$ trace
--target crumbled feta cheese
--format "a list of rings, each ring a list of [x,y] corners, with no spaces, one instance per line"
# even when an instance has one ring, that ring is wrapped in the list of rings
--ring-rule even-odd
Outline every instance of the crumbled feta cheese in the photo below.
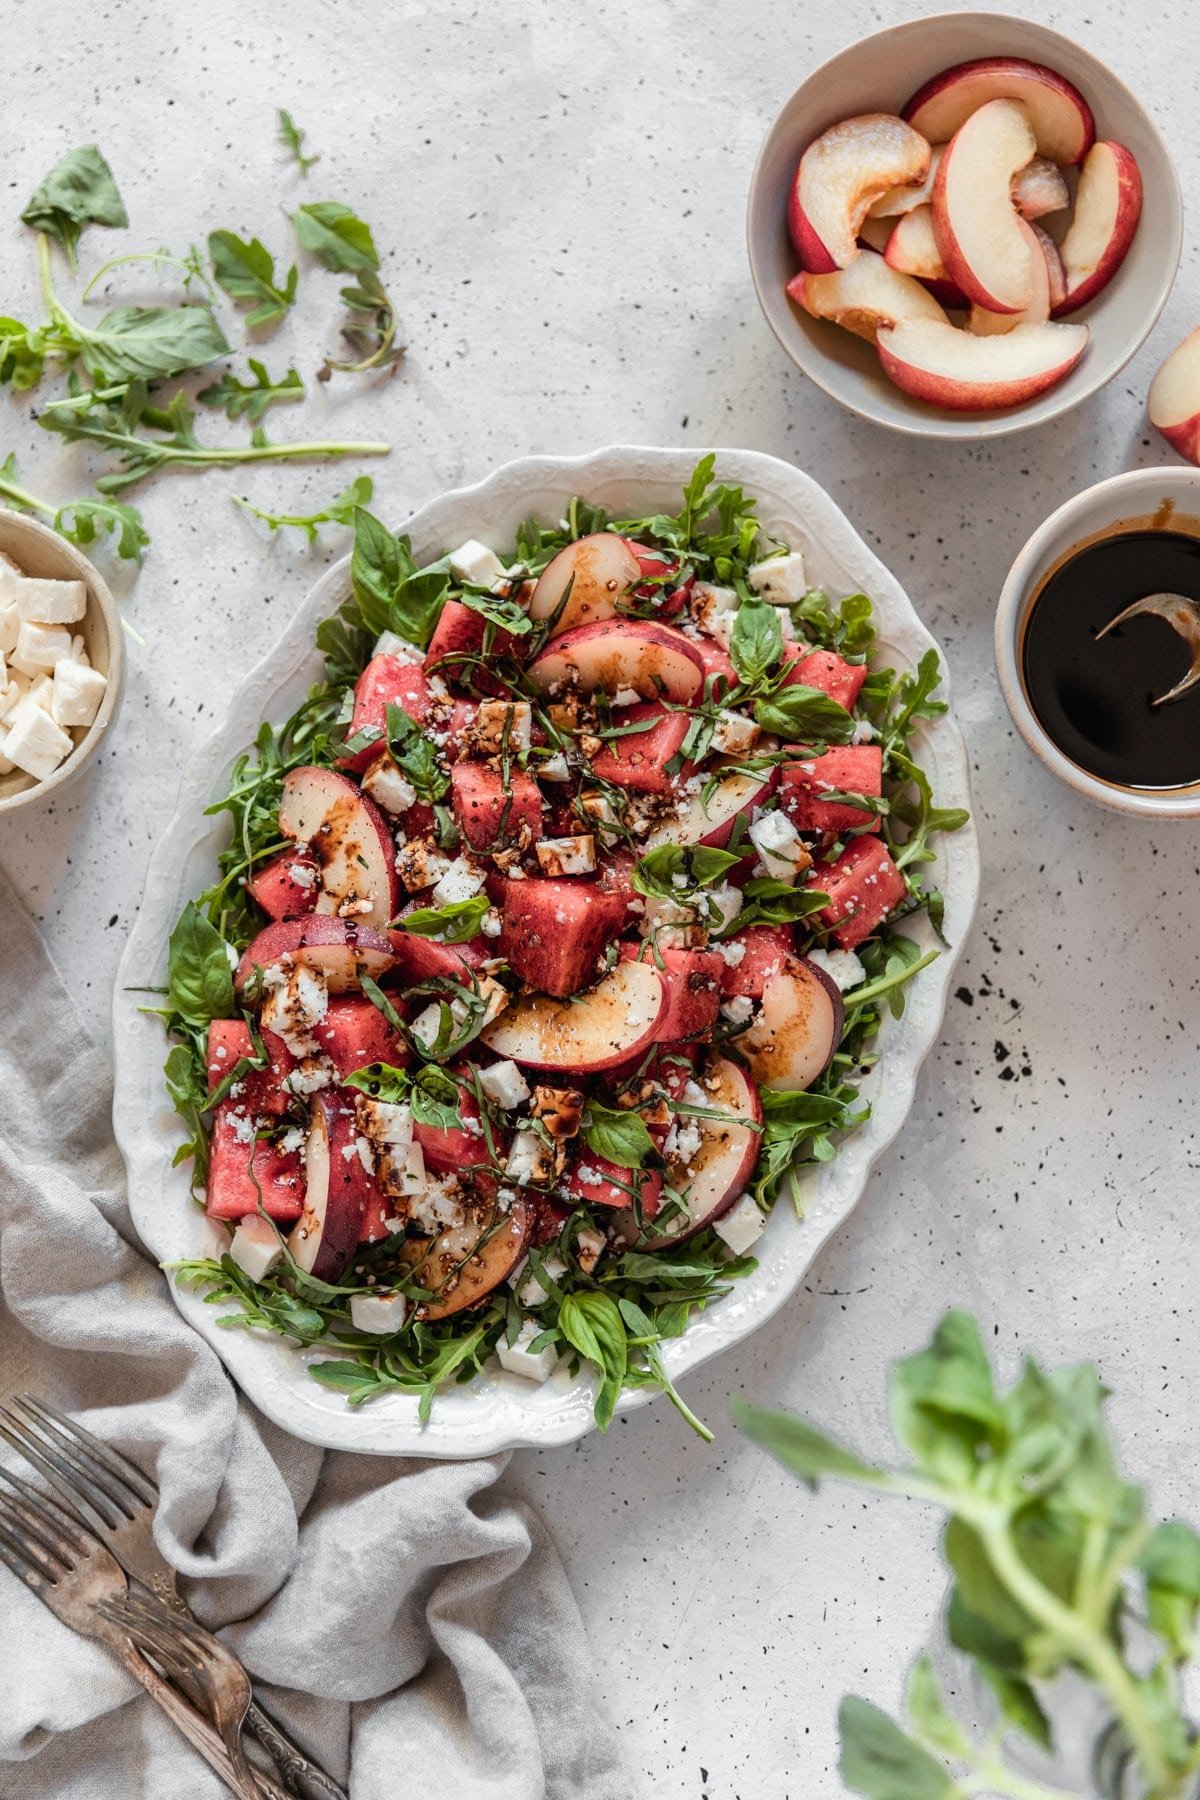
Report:
[[[490,1100],[505,1110],[512,1110],[529,1099],[531,1092],[518,1065],[509,1059],[478,1070],[479,1086]]]
[[[279,1149],[282,1154],[287,1155],[298,1154],[304,1149],[306,1141],[306,1133],[298,1126],[292,1126],[287,1129],[279,1140]]]
[[[704,891],[714,915],[710,929],[721,931],[737,918],[743,907],[743,897],[741,891],[729,882],[723,882],[717,886],[708,887]]]
[[[866,719],[856,721],[851,735],[850,742],[855,745],[859,745],[873,741],[877,735],[876,728]]]
[[[267,991],[261,1014],[262,1027],[274,1031],[297,1057],[313,1053],[317,1049],[312,1030],[326,1017],[329,1001],[328,988],[324,972],[297,961],[282,983],[268,981],[269,971],[263,973]]]
[[[780,628],[781,636],[784,645],[798,641],[795,627],[791,613],[785,606],[776,607],[776,612]]]
[[[410,1205],[410,1217],[421,1231],[434,1235],[445,1229],[455,1229],[463,1224],[465,1216],[456,1179],[450,1176],[439,1177],[422,1174],[418,1192],[414,1192]],[[420,1156],[420,1147],[414,1144],[413,1150]]]
[[[364,792],[386,812],[394,816],[404,815],[416,802],[416,789],[403,776],[389,756],[384,755],[377,758],[363,775],[361,785]]]
[[[631,706],[640,702],[642,697],[637,690],[629,687],[619,687],[612,697],[612,704],[617,707]]]
[[[559,751],[540,762],[536,770],[537,775],[544,780],[558,783],[570,780],[570,769],[565,755]]]
[[[721,1012],[724,1017],[736,1026],[748,1024],[754,1012],[754,1001],[745,995],[737,995],[722,1003]]]
[[[867,979],[867,971],[854,950],[827,950],[820,948],[814,948],[806,952],[807,959],[813,963],[833,980],[841,992],[845,992],[862,984]]]
[[[450,858],[442,852],[430,837],[410,840],[399,849],[396,858],[396,869],[406,890],[411,893],[432,885],[446,873],[450,866]]]
[[[45,625],[34,621],[22,620],[19,627],[16,646],[10,657],[11,665],[20,672],[30,676],[53,670],[58,662],[70,657],[72,644],[71,633],[62,625]]]
[[[502,1366],[509,1372],[537,1382],[545,1381],[553,1372],[558,1357],[552,1342],[535,1352],[529,1347],[544,1330],[535,1320],[525,1318],[513,1343],[509,1345],[502,1335],[497,1348],[497,1356]]]
[[[240,1222],[233,1234],[228,1253],[237,1266],[253,1281],[261,1282],[270,1274],[282,1259],[283,1251],[278,1235],[267,1220],[256,1214],[251,1214]]]
[[[508,1280],[522,1306],[532,1309],[544,1303],[550,1296],[550,1291],[535,1274],[528,1272],[528,1259],[526,1256]],[[547,1278],[559,1284],[568,1272],[567,1263],[556,1255],[543,1258],[542,1269]]]
[[[26,695],[7,717],[4,753],[7,759],[28,774],[39,780],[46,779],[73,750],[73,741],[31,697]]]
[[[293,884],[303,889],[313,888],[317,883],[319,870],[308,864],[298,862],[290,865],[287,870],[288,877]]]
[[[694,585],[691,599],[692,613],[700,630],[728,649],[735,616],[740,603],[736,589],[718,586],[698,580]]]
[[[666,1157],[686,1164],[692,1160],[702,1148],[703,1136],[696,1120],[677,1118],[671,1127],[663,1146],[663,1153]]]
[[[583,1185],[597,1186],[604,1180],[599,1171],[589,1164],[578,1164],[575,1172],[578,1179]]]
[[[57,662],[54,670],[50,712],[56,723],[64,727],[87,727],[93,723],[107,687],[106,676],[70,657]]]
[[[582,1270],[590,1274],[594,1269],[605,1249],[607,1241],[603,1232],[597,1229],[585,1228],[577,1233],[575,1241],[576,1256]]]
[[[594,835],[589,834],[543,839],[534,845],[536,857],[543,872],[552,878],[594,873],[596,866],[596,847]]]
[[[13,597],[21,620],[48,625],[62,625],[83,620],[86,610],[86,588],[82,580],[63,580],[20,577],[13,583]]]
[[[242,1108],[235,1108],[232,1112],[226,1115],[229,1130],[236,1143],[247,1147],[255,1141],[257,1134],[257,1127],[253,1118]]]
[[[727,1212],[714,1222],[713,1229],[735,1255],[743,1255],[760,1237],[764,1228],[764,1217],[750,1194],[743,1194]]]
[[[460,856],[452,863],[434,885],[430,899],[434,907],[444,906],[472,898],[484,887],[485,873],[467,858]]]
[[[326,1059],[316,1056],[309,1056],[301,1059],[284,1079],[284,1085],[295,1096],[306,1097],[331,1085],[334,1080],[335,1072],[332,1066]]]
[[[713,730],[712,749],[723,754],[736,755],[743,754],[752,749],[759,739],[761,729],[755,721],[738,712],[727,712],[720,715]]]
[[[773,604],[784,605],[801,600],[808,589],[803,557],[799,552],[791,551],[782,556],[773,557],[752,565],[747,571],[747,583],[754,591]]]
[[[374,1292],[353,1294],[350,1303],[351,1325],[359,1332],[386,1335],[399,1331],[405,1322],[408,1306],[406,1298],[399,1293]]]
[[[726,965],[731,968],[736,968],[744,959],[747,947],[745,941],[737,942],[729,941],[720,943],[716,946]]]
[[[757,851],[768,876],[786,883],[793,883],[801,871],[811,865],[811,858],[795,826],[785,814],[775,811],[764,814],[749,827],[748,836]]]
[[[506,571],[504,566],[492,550],[477,540],[469,539],[450,554],[450,571],[456,581],[471,586],[489,588],[505,577]]]
[[[515,1135],[505,1165],[505,1174],[517,1186],[526,1185],[548,1177],[552,1166],[552,1157],[548,1147],[537,1133],[527,1130],[520,1130]]]
[[[388,655],[400,661],[420,663],[424,662],[424,652],[417,647],[390,630],[385,630],[377,639],[373,647],[372,656]]]
[[[498,938],[503,928],[502,916],[498,909],[491,907],[481,920],[481,932],[492,938]]]

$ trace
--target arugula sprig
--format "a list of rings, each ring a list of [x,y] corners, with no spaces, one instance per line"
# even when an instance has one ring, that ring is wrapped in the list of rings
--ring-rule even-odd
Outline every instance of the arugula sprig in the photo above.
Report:
[[[277,513],[255,506],[242,496],[230,495],[231,499],[247,513],[265,523],[272,533],[285,528],[301,530],[310,544],[316,541],[321,524],[332,524],[344,527],[352,527],[355,509],[366,505],[373,496],[373,482],[369,476],[358,476],[326,505],[306,514]]]
[[[109,534],[113,537],[117,557],[140,564],[150,541],[139,510],[129,503],[89,495],[61,503],[44,500],[19,483],[15,456],[11,452],[0,466],[0,497],[15,510],[40,514],[66,539],[84,548]]]
[[[333,372],[360,373],[392,366],[402,358],[405,348],[395,343],[398,324],[395,309],[379,276],[380,262],[369,225],[343,203],[329,201],[304,204],[291,215],[298,242],[332,272],[354,274],[356,284],[339,290],[351,316],[341,329],[343,337],[357,353],[357,360],[349,361],[326,357],[320,379],[328,380]]]
[[[277,277],[273,258],[259,238],[243,239],[230,230],[222,229],[209,234],[208,247],[215,280],[233,299],[255,302],[244,323],[251,329],[277,325],[294,304],[299,276],[298,268],[293,264],[281,282]]]
[[[306,177],[309,171],[320,159],[320,154],[305,154],[303,147],[307,132],[297,125],[289,111],[280,107],[277,111],[277,134],[281,143],[294,161],[301,176]]]
[[[904,1728],[868,1702],[850,1696],[840,1708],[843,1780],[867,1800],[893,1800],[900,1795],[949,1800],[984,1792],[1019,1800],[1065,1800],[1061,1791],[1017,1771],[1006,1754],[1006,1733],[1017,1732],[1047,1751],[1053,1748],[1052,1720],[1042,1700],[1052,1682],[1067,1670],[1082,1676],[1106,1706],[1149,1800],[1183,1800],[1200,1772],[1200,1740],[1185,1708],[1184,1682],[1195,1653],[1200,1608],[1200,1535],[1182,1522],[1154,1523],[1146,1514],[1144,1494],[1119,1469],[1104,1419],[1105,1388],[1090,1364],[1044,1371],[1031,1357],[1007,1391],[997,1385],[975,1318],[953,1310],[942,1320],[928,1348],[895,1364],[890,1381],[892,1427],[908,1460],[895,1469],[873,1464],[800,1418],[731,1401],[735,1423],[813,1489],[826,1478],[935,1505],[947,1515],[942,1548],[954,1582],[947,1618],[950,1641],[972,1660],[996,1699],[1002,1722],[981,1741],[954,1717],[926,1656],[909,1677]]]
[[[304,383],[296,369],[290,368],[278,382],[272,380],[264,364],[251,356],[247,361],[254,380],[245,384],[227,369],[217,381],[199,392],[196,397],[201,404],[224,412],[230,420],[235,421],[244,416],[254,424],[258,424],[272,405],[304,399]]]

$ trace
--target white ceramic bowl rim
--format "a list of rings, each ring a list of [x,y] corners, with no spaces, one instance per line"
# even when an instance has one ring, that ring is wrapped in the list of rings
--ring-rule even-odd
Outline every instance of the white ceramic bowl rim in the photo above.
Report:
[[[185,900],[210,881],[225,823],[203,813],[264,716],[280,720],[300,702],[323,667],[313,630],[346,595],[347,557],[318,581],[275,647],[245,678],[221,727],[189,762],[182,777],[178,809],[152,856],[142,903],[118,973],[114,1002],[115,1130],[128,1165],[133,1222],[151,1253],[162,1262],[218,1252],[226,1239],[189,1200],[187,1171],[169,1166],[181,1132],[161,1083],[165,1044],[159,1022],[139,1011],[139,988],[161,982],[169,933]],[[934,878],[945,894],[947,951],[913,983],[902,1019],[886,1021],[878,1061],[862,1085],[873,1117],[845,1140],[836,1160],[805,1177],[803,1221],[785,1199],[774,1208],[759,1246],[759,1267],[693,1320],[684,1336],[664,1345],[664,1359],[673,1380],[751,1333],[786,1302],[827,1237],[856,1206],[874,1163],[899,1130],[911,1106],[918,1068],[937,1037],[954,967],[973,917],[980,862],[974,825],[940,840]],[[469,1457],[523,1445],[566,1445],[593,1429],[593,1379],[561,1370],[540,1387],[495,1368],[438,1396],[428,1427],[420,1428],[415,1395],[392,1393],[357,1410],[306,1374],[305,1362],[321,1352],[300,1352],[274,1339],[217,1325],[217,1309],[171,1283],[182,1314],[209,1340],[251,1400],[279,1426],[314,1443],[368,1453]],[[530,512],[556,519],[577,492],[619,513],[674,506],[702,450],[618,447],[572,458],[534,457],[505,466],[474,486],[440,495],[403,524],[421,558],[471,535],[503,545]],[[902,589],[816,482],[779,459],[753,452],[717,450],[717,472],[755,494],[764,524],[804,551],[811,578],[839,593],[869,592],[875,600],[881,659],[911,668],[934,642]],[[942,804],[970,807],[968,763],[961,736],[949,712],[926,729],[921,750]],[[621,1411],[646,1404],[654,1392],[632,1388],[618,1402]],[[934,946],[927,920],[908,927],[923,948]]]
[[[1075,545],[1095,534],[1083,521],[1105,519],[1093,529],[1154,515],[1164,500],[1186,500],[1188,517],[1200,518],[1200,470],[1180,467],[1129,471],[1093,484],[1059,506],[1029,539],[1014,562],[1002,588],[995,619],[994,646],[1000,684],[1013,721],[1028,747],[1050,770],[1080,794],[1112,810],[1157,820],[1200,817],[1200,784],[1178,789],[1125,789],[1091,774],[1065,754],[1043,727],[1028,698],[1021,668],[1020,648],[1029,605],[1044,573]]]

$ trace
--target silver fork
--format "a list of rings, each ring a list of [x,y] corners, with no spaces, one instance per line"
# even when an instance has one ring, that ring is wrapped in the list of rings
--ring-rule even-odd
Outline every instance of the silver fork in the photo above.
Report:
[[[156,1486],[138,1467],[50,1403],[28,1394],[0,1403],[0,1434],[51,1484],[73,1516],[100,1538],[126,1573],[154,1594],[167,1608],[203,1632],[177,1588],[176,1572],[158,1550],[151,1527],[159,1496]],[[286,1788],[294,1795],[311,1794],[318,1800],[349,1800],[347,1793],[284,1732],[252,1697],[245,1718],[246,1729],[263,1745],[276,1765]],[[212,1639],[228,1657],[229,1648]]]
[[[125,1667],[172,1720],[240,1800],[260,1800],[260,1790],[253,1782],[247,1787],[231,1764],[224,1745],[212,1726],[142,1658],[121,1626],[105,1618],[98,1609],[106,1602],[116,1602],[128,1593],[127,1577],[117,1561],[90,1533],[81,1530],[63,1509],[15,1476],[0,1470],[0,1474],[13,1490],[12,1495],[0,1492],[0,1559],[63,1623],[82,1636],[105,1643],[114,1650]]]

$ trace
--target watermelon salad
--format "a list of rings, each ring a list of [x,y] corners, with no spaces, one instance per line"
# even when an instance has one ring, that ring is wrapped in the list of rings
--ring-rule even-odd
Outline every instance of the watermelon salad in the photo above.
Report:
[[[943,897],[926,883],[934,834],[961,826],[966,814],[938,807],[918,758],[922,727],[942,712],[936,652],[906,673],[874,665],[871,599],[810,588],[801,552],[761,531],[752,497],[717,480],[713,456],[698,464],[677,514],[618,520],[579,499],[555,525],[527,521],[512,547],[467,541],[427,565],[366,510],[355,513],[351,596],[317,631],[326,677],[280,729],[266,724],[213,809],[232,820],[218,882],[185,908],[169,944],[166,1086],[186,1123],[195,1197],[230,1234],[224,1254],[175,1267],[233,1322],[320,1347],[310,1373],[356,1402],[396,1388],[418,1393],[423,1419],[445,1381],[471,1379],[492,1362],[534,1382],[586,1362],[597,1370],[596,1420],[606,1426],[623,1385],[656,1384],[704,1432],[669,1383],[660,1346],[748,1269],[766,1215],[803,1166],[826,1160],[870,1111],[859,1088],[882,1021],[931,957],[902,927],[921,912],[940,934]]]

